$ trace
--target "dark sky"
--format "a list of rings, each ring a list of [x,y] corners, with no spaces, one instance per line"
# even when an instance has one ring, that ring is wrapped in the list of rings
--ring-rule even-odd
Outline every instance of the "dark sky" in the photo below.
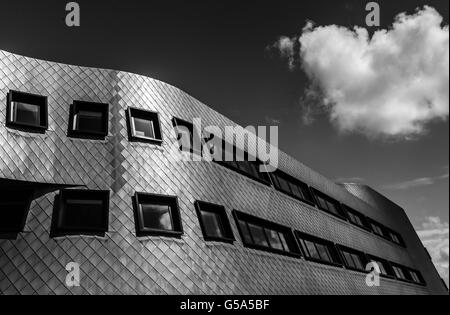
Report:
[[[414,141],[389,143],[356,135],[340,135],[329,122],[326,116],[321,117],[311,126],[302,126],[299,101],[308,82],[301,71],[289,72],[285,61],[267,52],[266,47],[274,43],[280,35],[298,35],[308,19],[320,25],[364,26],[366,1],[354,0],[343,1],[329,0],[300,1],[210,0],[169,1],[117,0],[80,0],[81,12],[81,28],[67,28],[64,22],[66,1],[41,0],[37,1],[0,1],[2,16],[0,20],[0,49],[37,58],[79,65],[118,69],[146,75],[175,85],[242,125],[264,125],[278,120],[280,128],[280,145],[283,150],[331,179],[356,177],[361,178],[405,207],[416,225],[426,216],[437,216],[448,223],[449,209],[448,179],[439,181],[432,185],[404,191],[382,189],[386,185],[418,178],[439,176],[448,171],[449,157],[449,125],[447,121],[431,125],[428,135]],[[383,27],[388,27],[399,12],[413,13],[415,8],[426,4],[435,7],[444,17],[448,25],[449,1],[380,0]]]

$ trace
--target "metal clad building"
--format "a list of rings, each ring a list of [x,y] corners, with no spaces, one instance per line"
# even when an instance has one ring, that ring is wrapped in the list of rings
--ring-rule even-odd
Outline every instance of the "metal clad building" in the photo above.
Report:
[[[338,185],[281,152],[279,166],[282,171],[399,233],[407,246],[398,245],[313,206],[290,197],[277,190],[214,163],[180,162],[170,149],[178,145],[172,122],[173,116],[189,121],[200,116],[205,124],[224,127],[237,125],[175,87],[153,79],[124,72],[72,66],[28,58],[0,51],[0,188],[5,189],[13,183],[33,182],[39,192],[31,203],[24,230],[15,239],[0,239],[0,294],[447,294],[439,276],[404,211],[369,188],[356,185]],[[383,277],[379,287],[367,287],[366,274],[348,269],[245,247],[232,214],[233,209],[239,211],[420,271],[425,286]],[[53,238],[50,233],[58,189],[74,186],[110,191],[109,229],[105,237],[73,236]],[[183,228],[182,238],[159,237],[137,237],[132,198],[136,192],[177,196]],[[12,90],[48,96],[48,128],[44,134],[28,133],[6,127],[8,93]],[[76,100],[109,104],[109,130],[105,140],[74,139],[67,136],[70,106]],[[231,244],[205,241],[194,204],[197,200],[224,205],[236,241]],[[128,138],[126,111],[129,107],[144,109],[159,113],[163,141],[161,145],[130,142]],[[66,288],[66,264],[77,261],[81,267],[81,282],[78,288]]]

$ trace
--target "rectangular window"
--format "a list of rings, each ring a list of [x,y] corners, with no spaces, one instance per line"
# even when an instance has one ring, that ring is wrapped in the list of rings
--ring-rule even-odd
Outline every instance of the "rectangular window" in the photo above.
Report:
[[[332,242],[327,241],[310,235],[296,231],[295,233],[298,241],[300,245],[305,258],[308,260],[324,264],[338,266],[342,266],[341,260],[335,246]]]
[[[424,284],[424,280],[420,272],[410,269],[409,270],[410,278],[412,279],[411,281],[417,284]]]
[[[313,198],[308,186],[302,182],[287,174],[280,171],[275,172],[270,174],[270,175],[275,188],[279,191],[288,195],[294,198],[307,203],[311,205],[315,205]]]
[[[185,121],[178,118],[173,118],[172,121],[175,130],[180,151],[195,154],[202,157],[203,140],[202,142],[201,132],[190,122]]]
[[[391,278],[395,278],[395,273],[390,263],[387,261],[383,259],[373,256],[370,255],[368,256],[369,262],[373,262],[377,264],[380,269],[381,275],[381,276]]]
[[[16,238],[18,233],[23,232],[33,195],[33,191],[23,190],[13,190],[9,191],[2,189],[0,192],[0,240],[4,236],[11,235],[11,238]]]
[[[245,246],[250,248],[286,255],[298,257],[301,253],[296,242],[291,229],[272,222],[261,219],[235,210],[233,213],[242,239]]]
[[[219,159],[213,160],[218,164],[257,181],[266,185],[270,185],[270,180],[267,172],[261,171],[262,166],[264,169],[264,164],[255,157],[251,156],[248,152],[244,152],[243,161],[237,161],[237,155],[238,149],[234,146],[228,143],[223,140],[220,140],[222,144],[222,148],[210,148],[212,152],[216,154],[221,156],[219,161]],[[216,149],[221,151],[219,153],[215,152]],[[232,159],[230,162],[230,156]]]
[[[373,233],[381,237],[386,238],[385,228],[380,224],[372,220],[370,220],[370,225]]]
[[[403,246],[401,247],[406,247],[406,245],[401,235],[398,233],[387,228],[386,227],[387,233],[389,237],[388,239],[398,245]]]
[[[355,250],[342,246],[338,246],[340,252],[343,259],[344,264],[348,269],[352,270],[365,272],[365,269],[367,265],[368,261],[366,255],[362,252]]]
[[[142,142],[154,144],[162,144],[162,135],[159,114],[155,112],[140,109],[132,108],[127,108],[127,120],[129,141],[134,142]]]
[[[38,133],[45,133],[48,127],[48,102],[47,97],[15,91],[9,91],[7,98],[7,114],[6,125],[8,128],[17,129],[22,131]]]
[[[225,208],[221,206],[199,201],[196,201],[195,205],[203,234],[206,241],[215,241],[229,243],[233,243],[235,240],[232,230],[231,226],[228,219]]]
[[[321,210],[323,210],[329,213],[342,219],[346,220],[346,217],[343,209],[340,203],[332,198],[322,193],[315,189],[312,189],[312,190],[317,201],[317,204]]]
[[[136,193],[134,197],[134,201],[136,224],[136,232],[138,237],[149,236],[161,236],[180,237],[183,233],[182,223],[178,205],[177,197],[165,196],[140,193]]]
[[[394,264],[392,266],[396,277],[398,280],[407,281],[408,281],[408,279],[406,275],[407,274],[407,270],[402,266]]]
[[[74,101],[70,109],[68,136],[72,138],[76,138],[100,140],[104,140],[108,134],[109,118],[109,105],[107,104],[78,101]]]
[[[426,283],[422,275],[419,271],[403,266],[399,264],[391,263],[394,271],[395,276],[398,280],[412,283],[420,285],[426,285]]]
[[[345,212],[347,213],[347,219],[348,217],[350,223],[366,230],[370,230],[370,227],[366,217],[360,213],[347,206],[344,205]]]
[[[109,201],[110,191],[74,190],[61,190],[57,204],[54,211],[53,218],[51,236],[54,237],[78,235],[99,236],[104,237],[108,230],[109,218]]]

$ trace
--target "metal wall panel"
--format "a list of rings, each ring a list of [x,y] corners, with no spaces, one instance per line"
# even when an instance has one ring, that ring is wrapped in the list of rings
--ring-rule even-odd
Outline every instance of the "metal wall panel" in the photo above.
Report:
[[[376,208],[285,154],[280,152],[280,168],[285,171],[394,229],[401,231],[407,243],[416,245],[404,249],[325,213],[215,164],[209,163],[181,162],[171,120],[174,116],[187,120],[200,116],[204,123],[220,126],[236,126],[232,122],[175,87],[156,80],[124,72],[87,68],[37,60],[0,51],[0,178],[72,185],[84,185],[90,189],[111,190],[110,231],[104,239],[84,237],[50,239],[49,234],[55,193],[45,195],[32,203],[25,231],[14,241],[0,240],[0,293],[5,294],[416,294],[445,293],[432,264],[409,252],[419,247],[417,236],[413,230],[401,228],[409,221],[404,214],[392,215],[389,210]],[[233,245],[205,243],[194,207],[195,199],[225,205],[236,237],[238,233],[230,212],[235,209],[421,270],[429,286],[424,287],[384,279],[380,288],[367,288],[364,274],[244,248],[240,239]],[[185,235],[179,240],[160,237],[136,238],[131,197],[136,191],[178,196]],[[33,135],[7,129],[5,125],[6,95],[10,89],[49,96],[49,129],[45,135]],[[110,134],[105,141],[76,140],[66,137],[70,105],[74,99],[110,103]],[[128,142],[125,110],[130,106],[160,112],[164,144],[160,146]],[[67,289],[65,265],[70,262],[80,262],[82,272],[81,287],[73,289]]]

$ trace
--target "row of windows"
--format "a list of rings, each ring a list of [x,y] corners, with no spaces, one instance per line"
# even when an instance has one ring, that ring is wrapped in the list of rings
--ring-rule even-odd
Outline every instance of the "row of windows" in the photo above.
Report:
[[[238,149],[234,145],[229,145],[226,141],[222,140],[222,157],[220,161],[214,161],[227,168],[267,185],[272,185],[279,191],[289,196],[313,206],[317,206],[320,209],[338,217],[377,235],[402,247],[407,247],[400,234],[367,217],[355,210],[347,206],[315,189],[311,188],[306,184],[295,178],[279,170],[273,173],[261,172],[260,167],[264,165],[257,158],[249,156],[247,152],[244,152],[244,162],[238,162],[234,161],[228,162],[225,156],[236,156]],[[203,147],[201,147],[200,152],[195,150],[194,139],[197,143],[204,144],[206,140],[200,134],[193,124],[174,117],[173,124],[176,127],[185,127],[178,130],[178,138],[181,151],[200,155],[203,156]],[[183,143],[181,139],[190,139],[190,143]],[[189,132],[189,135],[182,137],[183,132]]]
[[[244,161],[238,161],[224,162],[238,153],[238,149],[222,139],[222,158],[215,162],[234,171],[267,185],[272,185],[279,191],[301,201],[327,212],[399,245],[405,247],[405,244],[401,235],[335,200],[289,175],[279,171],[273,173],[261,172],[260,169],[264,164],[244,151]],[[45,132],[48,126],[48,110],[47,97],[14,91],[10,91],[8,95],[7,114],[7,127],[36,132]],[[70,108],[70,112],[68,128],[68,136],[73,138],[104,139],[108,134],[108,125],[109,105],[89,102],[74,101]],[[162,135],[159,115],[153,112],[132,108],[127,108],[127,123],[129,140],[133,142],[146,142],[156,144],[162,144]],[[191,123],[177,118],[173,118],[173,125],[178,136],[180,150],[194,154],[202,155],[206,139]]]
[[[233,215],[244,246],[254,249],[296,257],[302,257],[311,261],[341,267],[345,267],[350,270],[365,272],[366,265],[370,262],[376,262],[380,268],[382,276],[422,285],[426,284],[419,271],[381,259],[347,247],[336,245],[331,242],[297,231],[293,233],[291,228],[284,226],[234,210]],[[50,233],[51,237],[86,235],[104,237],[109,228],[109,207],[110,191],[72,190],[61,190],[56,198]],[[133,197],[133,203],[136,227],[136,233],[137,237],[154,236],[179,237],[183,236],[183,227],[177,197],[140,193],[136,193]],[[24,228],[33,193],[32,192],[15,190],[15,192],[2,192],[0,207],[0,235],[11,235],[20,233]],[[223,242],[233,244],[235,240],[225,207],[196,200],[195,207],[205,241]]]

